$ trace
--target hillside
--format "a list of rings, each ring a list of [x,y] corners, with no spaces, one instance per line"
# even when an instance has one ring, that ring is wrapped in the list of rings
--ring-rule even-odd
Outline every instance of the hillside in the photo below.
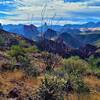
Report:
[[[91,44],[95,43],[95,42],[100,40],[100,34],[86,34],[84,35],[79,35],[75,36],[78,37],[76,38],[82,41],[83,43],[87,44]]]
[[[64,39],[62,40],[65,41],[68,45],[72,46],[70,47],[78,48],[83,45],[81,41],[81,39],[78,39],[74,36],[70,34],[65,32],[66,33],[59,34],[61,35],[57,38],[59,39],[60,38]]]
[[[0,100],[11,100],[9,99],[16,100],[48,100],[49,97],[50,99],[51,100],[61,100],[62,97],[65,100],[71,97],[71,100],[77,100],[77,99],[81,100],[86,100],[87,98],[91,100],[99,100],[100,94],[100,52],[99,48],[88,44],[88,45],[78,49],[74,49],[67,45],[66,45],[62,39],[54,41],[50,40],[41,41],[40,44],[38,44],[23,37],[16,34],[12,33],[2,30],[0,30],[0,82]],[[40,46],[44,46],[42,47],[40,49]]]
[[[36,26],[31,24],[32,25],[22,25],[24,24],[14,25],[11,24],[7,25],[2,25],[3,29],[7,31],[12,33],[16,33],[25,37],[31,40],[36,40],[38,35],[39,35],[39,32]]]

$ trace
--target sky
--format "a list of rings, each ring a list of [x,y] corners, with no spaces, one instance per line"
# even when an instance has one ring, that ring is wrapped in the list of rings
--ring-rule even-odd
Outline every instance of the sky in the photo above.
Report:
[[[41,25],[45,23],[46,21],[46,23],[51,25],[52,24],[58,24],[62,25],[67,24],[80,24],[88,22],[96,22],[100,21],[100,0],[0,0],[0,23],[5,24],[28,24]]]

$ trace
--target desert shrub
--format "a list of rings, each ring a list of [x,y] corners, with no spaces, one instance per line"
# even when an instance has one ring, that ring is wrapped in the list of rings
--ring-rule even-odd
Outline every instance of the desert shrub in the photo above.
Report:
[[[31,53],[34,52],[38,52],[40,50],[35,46],[31,46],[27,48],[24,48],[24,50],[27,54],[27,52]]]
[[[26,52],[27,54],[27,52],[31,53],[34,52],[38,52],[39,50],[36,45],[32,45],[26,41],[25,40],[21,40],[19,44],[20,47],[23,47],[24,52]]]
[[[49,78],[51,77],[45,77],[45,79],[43,80],[41,85],[36,93],[36,96],[34,97],[38,98],[35,100],[41,100],[39,99],[44,100],[64,100],[63,95],[63,84],[61,84],[61,80],[60,82],[56,77]]]
[[[4,41],[3,37],[0,37],[0,46],[4,45],[5,41]]]
[[[12,57],[16,57],[16,58],[20,55],[24,55],[24,51],[23,48],[17,45],[13,45],[11,48],[11,50],[7,53]]]
[[[75,93],[89,93],[89,89],[86,84],[84,83],[82,76],[78,72],[71,73],[69,74],[67,73],[65,71],[63,72],[61,69],[62,73],[60,72],[60,76],[59,73],[56,74],[58,78],[60,78],[63,79],[64,82],[64,90],[68,94],[68,93],[72,93],[75,92]],[[58,74],[58,75],[57,74]]]
[[[30,65],[30,60],[26,55],[22,56],[23,55],[19,55],[17,58],[19,59],[19,61],[24,67]]]
[[[56,68],[59,64],[60,66],[60,64],[62,60],[62,58],[56,54],[49,53],[47,52],[43,52],[42,55],[43,60],[46,66],[46,70],[49,71],[54,70],[54,68]]]
[[[29,57],[25,54],[24,49],[19,46],[15,46],[11,47],[11,51],[10,49],[9,55],[12,57],[15,57],[16,58],[16,62],[17,63],[13,64],[12,63],[13,69],[19,69],[23,70],[26,74],[28,76],[35,77],[39,75],[40,73],[39,67],[31,64],[30,61]],[[11,57],[11,59],[12,59],[12,58]]]
[[[76,73],[82,74],[92,71],[90,69],[90,65],[85,61],[81,59],[78,57],[70,57],[72,58],[64,59],[64,67],[62,69],[66,71],[67,71],[68,74],[78,72]]]
[[[28,47],[30,45],[24,40],[20,40],[19,45],[22,47]]]
[[[67,80],[69,80],[71,85],[74,92],[79,93],[89,93],[90,92],[88,87],[84,82],[82,77],[77,73],[73,73],[69,75],[69,79]]]
[[[89,87],[85,84],[84,84],[83,80],[77,80],[76,83],[77,87],[76,85],[76,92],[79,93],[89,93],[90,91]]]
[[[65,87],[63,87],[63,92],[67,93],[67,94],[71,92],[80,93],[86,93],[88,92],[89,94],[89,89],[85,83],[84,84],[83,78],[83,74],[86,73],[90,72],[91,71],[90,68],[89,64],[85,61],[81,59],[78,57],[70,57],[72,58],[64,59],[63,64],[63,66],[62,67],[58,67],[56,70],[49,72],[51,73],[46,73],[49,74],[50,77],[57,77],[57,80],[60,80],[60,84],[61,84]],[[63,80],[63,84],[61,81],[61,80]]]
[[[0,68],[0,72],[2,72],[13,71],[14,69],[14,68],[11,64],[7,63],[3,64],[2,65]]]
[[[40,75],[40,71],[38,66],[29,66],[25,68],[24,66],[24,70],[25,72],[28,76],[35,77],[36,77]]]
[[[11,63],[6,63],[2,64],[2,66],[0,68],[0,72],[3,72],[12,71],[12,72],[16,70],[21,69],[21,67],[22,67],[20,63],[17,63],[13,64],[10,62]]]
[[[84,81],[81,79],[82,78],[78,76],[78,73],[77,75],[73,74],[71,75],[65,74],[64,77],[59,77],[59,75],[52,74],[52,75],[47,74],[41,85],[35,95],[36,95],[36,98],[39,98],[35,100],[41,100],[39,99],[44,100],[48,100],[49,97],[50,99],[51,100],[64,100],[64,96],[71,93],[76,93],[80,94],[81,93],[88,93],[90,92],[89,89],[85,83],[84,85]]]
[[[61,69],[61,71],[65,74],[62,76],[64,76],[66,80],[68,80],[66,84],[67,86],[69,82],[70,85],[70,88],[74,91],[78,93],[82,93],[89,92],[89,89],[86,85],[85,83],[84,85],[83,76],[85,73],[90,73],[91,71],[90,66],[87,62],[83,60],[78,57],[70,57],[72,58],[64,59],[64,64],[62,65],[64,65]]]
[[[18,56],[18,58],[20,62],[22,67],[21,68],[28,76],[37,77],[40,73],[39,67],[31,64],[30,61],[30,59],[26,56],[22,57],[24,56]]]
[[[100,58],[97,58],[93,56],[90,56],[90,58],[88,60],[92,67],[93,68],[98,68],[100,71]]]
[[[94,74],[99,78],[100,78],[100,58],[97,58],[93,56],[90,56],[89,60],[88,58],[88,62],[89,62],[91,66],[92,72]]]

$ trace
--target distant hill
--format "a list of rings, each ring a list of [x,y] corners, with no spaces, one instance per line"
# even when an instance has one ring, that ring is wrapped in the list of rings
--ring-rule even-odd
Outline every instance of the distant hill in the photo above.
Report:
[[[87,22],[89,23],[81,24],[68,24],[64,25],[64,27],[69,28],[93,28],[100,27],[100,22],[95,23],[93,22]]]
[[[32,41],[22,36],[15,33],[8,32],[4,30],[0,29],[0,48],[1,50],[5,50],[9,49],[12,45],[19,45],[22,40],[23,42],[23,40],[27,42],[25,43],[28,43],[30,45],[34,44],[34,41]]]
[[[5,31],[0,29],[0,49],[8,49],[11,45],[15,45],[19,44],[19,42],[16,38],[16,35],[12,33]]]
[[[32,40],[33,38],[35,40],[39,33],[39,30],[38,32],[37,27],[31,24],[32,25],[23,25],[21,24],[17,25],[7,24],[9,25],[4,25],[3,28],[4,30],[15,33],[22,35],[27,38]]]
[[[87,44],[95,44],[95,42],[100,40],[100,31],[99,26],[100,28],[100,22],[97,23],[91,22],[83,24],[67,24],[63,26],[59,25],[47,25],[46,22],[43,26],[37,27],[34,25],[33,24],[29,25],[22,25],[24,24],[14,25],[10,24],[6,25],[1,25],[3,28],[5,30],[12,33],[16,33],[22,36],[24,36],[24,37],[34,41],[37,41],[41,39],[41,31],[43,35],[44,34],[45,39],[51,39],[55,41],[61,39],[63,39],[64,42],[73,48],[80,48],[78,47],[83,46]]]
[[[100,40],[100,34],[83,34],[79,35],[76,35],[76,38],[81,41],[85,44],[91,44],[95,43],[95,42]]]
[[[57,37],[57,32],[51,29],[48,29],[44,34],[45,38],[50,39],[55,38],[53,37]]]
[[[24,35],[23,28],[24,25],[21,24],[17,25],[9,24],[7,25],[3,25],[3,29],[9,32],[15,33],[19,34]]]
[[[64,28],[60,31],[64,33],[65,32],[66,32],[72,35],[81,34],[82,33],[80,29],[67,28],[64,27]]]
[[[78,48],[79,47],[82,45],[82,41],[81,43],[80,39],[75,38],[74,36],[68,33],[64,32],[65,33],[60,34],[58,38],[58,39],[61,38],[69,45],[72,47]]]

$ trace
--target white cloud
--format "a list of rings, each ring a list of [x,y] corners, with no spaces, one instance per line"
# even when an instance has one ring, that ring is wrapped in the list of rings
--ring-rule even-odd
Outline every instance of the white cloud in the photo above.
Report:
[[[64,18],[69,17],[67,18],[71,17],[72,17],[72,18],[77,16],[78,15],[74,15],[69,12],[73,12],[82,11],[86,10],[86,12],[88,11],[87,6],[88,8],[88,4],[91,0],[87,2],[82,2],[74,3],[76,2],[68,3],[64,3],[64,0],[14,0],[13,3],[16,4],[16,9],[11,10],[13,11],[8,12],[4,12],[0,11],[3,13],[8,14],[12,14],[17,16],[7,16],[6,18],[6,22],[4,19],[0,19],[2,23],[13,23],[11,22],[16,23],[31,23],[32,18],[33,19],[33,23],[37,23],[39,24],[41,20],[41,12],[43,8],[43,6],[47,4],[45,13],[44,14],[44,18],[53,18],[51,17],[55,15],[56,12],[56,16],[55,19],[57,18],[64,17]],[[72,23],[72,21],[70,20],[68,21],[64,20],[59,23],[63,23],[64,24],[70,22],[68,23]],[[11,3],[10,1],[6,3]],[[95,0],[93,1],[97,1],[99,0]],[[54,19],[55,23],[56,23],[56,19],[55,21]]]

